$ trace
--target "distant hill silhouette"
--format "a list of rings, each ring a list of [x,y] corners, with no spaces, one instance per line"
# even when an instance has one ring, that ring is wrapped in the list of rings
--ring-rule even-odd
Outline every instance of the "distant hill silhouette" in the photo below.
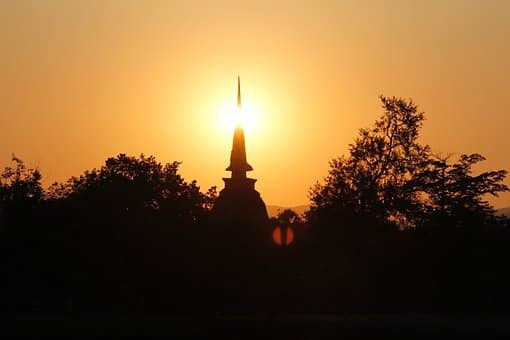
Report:
[[[290,209],[297,213],[298,215],[303,216],[304,212],[308,210],[309,209],[309,205],[302,205],[290,207],[279,206],[275,205],[267,205],[267,209],[269,217],[275,217],[281,212],[286,209]]]
[[[496,215],[504,215],[508,217],[510,217],[510,207],[507,207],[499,209],[496,211]]]

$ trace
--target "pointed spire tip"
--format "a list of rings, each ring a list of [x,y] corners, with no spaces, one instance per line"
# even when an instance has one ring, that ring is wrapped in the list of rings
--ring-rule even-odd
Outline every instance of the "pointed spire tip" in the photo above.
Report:
[[[240,81],[240,77],[238,74],[238,88],[237,101],[237,105],[239,109],[241,106],[241,98]]]

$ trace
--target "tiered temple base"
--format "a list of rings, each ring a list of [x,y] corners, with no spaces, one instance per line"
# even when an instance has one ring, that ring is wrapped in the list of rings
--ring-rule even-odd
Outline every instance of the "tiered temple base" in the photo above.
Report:
[[[267,226],[268,222],[268,216],[266,207],[259,193],[255,190],[254,185],[257,179],[245,178],[236,179],[230,178],[223,178],[225,184],[225,188],[220,193],[215,203],[213,210],[213,217],[216,222],[228,225],[239,225],[250,226],[256,228],[263,228]]]

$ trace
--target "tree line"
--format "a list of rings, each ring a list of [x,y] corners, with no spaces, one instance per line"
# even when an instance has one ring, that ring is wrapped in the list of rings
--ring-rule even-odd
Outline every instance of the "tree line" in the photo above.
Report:
[[[289,245],[264,244],[243,234],[243,227],[218,225],[211,222],[210,212],[216,198],[216,187],[202,191],[195,180],[187,183],[179,173],[179,162],[161,164],[152,155],[135,157],[122,154],[107,159],[103,166],[43,189],[40,170],[25,167],[24,161],[12,156],[13,165],[5,168],[0,177],[0,246],[3,275],[1,286],[2,312],[35,313],[49,312],[74,313],[85,310],[142,313],[153,312],[172,313],[207,311],[342,312],[504,312],[510,298],[506,288],[510,278],[506,263],[510,261],[508,219],[496,215],[487,198],[509,190],[503,182],[507,173],[504,169],[474,173],[473,167],[485,159],[481,154],[463,154],[456,158],[435,153],[418,139],[426,116],[412,100],[381,96],[382,114],[371,128],[362,128],[346,154],[330,161],[328,177],[310,188],[311,209],[302,217],[285,210],[260,231],[271,237],[272,228],[285,226],[293,229],[293,243]]]

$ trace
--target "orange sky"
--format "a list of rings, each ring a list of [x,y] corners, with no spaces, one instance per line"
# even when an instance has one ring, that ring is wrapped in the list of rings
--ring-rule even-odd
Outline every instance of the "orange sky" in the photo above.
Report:
[[[421,139],[439,153],[466,153],[479,152],[488,158],[478,170],[510,169],[510,114],[507,101],[510,89],[510,1],[276,1],[196,1],[21,0],[0,2],[0,165],[8,165],[12,153],[42,170],[46,184],[80,174],[85,170],[101,166],[106,158],[122,152],[133,155],[154,154],[160,162],[182,161],[181,171],[187,180],[196,179],[204,189],[212,185],[222,188],[233,134],[220,126],[222,109],[236,101],[236,75],[241,74],[243,98],[257,108],[259,123],[257,128],[246,133],[248,160],[255,169],[250,175],[258,179],[257,188],[267,204],[288,205],[306,204],[308,187],[327,174],[329,159],[346,152],[360,127],[371,125],[380,113],[378,95],[412,97],[427,116]],[[498,207],[510,205],[510,193],[491,201]]]

